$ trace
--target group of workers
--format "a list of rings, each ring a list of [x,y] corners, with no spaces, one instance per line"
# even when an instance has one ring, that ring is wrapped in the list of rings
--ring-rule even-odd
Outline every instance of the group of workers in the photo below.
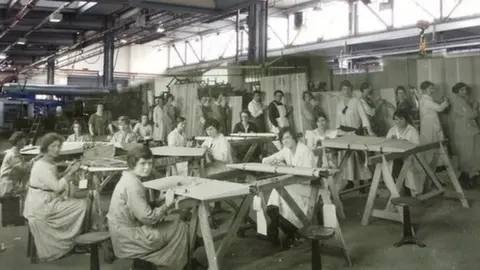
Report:
[[[54,133],[46,134],[40,144],[41,155],[26,163],[19,151],[26,145],[26,135],[17,131],[11,138],[12,148],[7,151],[0,170],[0,197],[20,187],[27,188],[24,213],[35,240],[39,258],[48,261],[63,257],[74,249],[74,237],[82,232],[82,226],[86,211],[85,199],[65,198],[62,194],[73,179],[80,166],[78,162],[72,163],[63,173],[59,174],[54,161],[59,155],[64,138]],[[187,264],[188,248],[188,225],[183,221],[169,221],[165,219],[176,202],[157,201],[154,205],[147,197],[147,191],[141,181],[150,175],[153,167],[153,154],[147,145],[141,145],[129,151],[127,159],[128,167],[115,187],[107,216],[110,234],[116,256],[122,258],[139,258],[170,269],[181,269]],[[248,109],[239,113],[240,120],[233,129],[234,133],[265,132],[269,123],[271,130],[277,134],[282,147],[278,152],[261,159],[264,164],[282,164],[299,167],[336,167],[341,153],[324,150],[322,154],[315,156],[313,150],[317,150],[323,141],[347,134],[375,136],[372,127],[371,117],[375,113],[371,99],[371,88],[366,84],[362,85],[362,98],[353,96],[353,87],[348,80],[340,84],[340,98],[337,105],[337,126],[330,130],[327,117],[311,103],[312,95],[307,92],[302,95],[305,105],[302,109],[305,121],[310,123],[302,139],[294,132],[289,121],[290,110],[282,103],[283,91],[275,91],[275,99],[266,108],[262,103],[260,92],[255,92],[253,100],[248,104]],[[453,147],[460,160],[461,182],[468,187],[472,175],[479,171],[475,156],[480,145],[477,121],[479,105],[470,98],[470,87],[460,82],[452,88],[455,98],[451,103],[445,99],[441,104],[435,102],[432,97],[436,90],[434,83],[426,81],[419,86],[423,93],[420,99],[420,134],[411,122],[412,105],[404,88],[397,88],[398,108],[394,115],[395,125],[388,130],[386,137],[392,139],[405,140],[415,144],[442,141],[444,137],[438,114],[451,106],[456,132],[453,137]],[[153,126],[149,124],[148,115],[143,115],[140,122],[132,129],[127,117],[119,117],[117,133],[113,133],[110,119],[103,113],[103,105],[98,105],[97,112],[89,118],[89,134],[83,134],[80,123],[74,123],[73,131],[66,141],[87,141],[98,136],[111,135],[110,143],[119,144],[134,142],[140,137],[166,141],[169,146],[182,147],[194,147],[185,135],[186,119],[176,113],[175,107],[171,108],[174,97],[169,95],[165,106],[159,98],[153,113]],[[209,137],[199,146],[207,149],[207,176],[235,161],[236,157],[228,139],[223,135],[229,132],[228,108],[225,95],[217,95],[213,107],[206,97],[202,97],[199,112],[202,134],[206,133]],[[268,199],[267,214],[269,221],[266,233],[268,239],[277,244],[281,243],[288,247],[295,239],[296,232],[302,225],[298,218],[278,193],[274,190]],[[371,179],[372,173],[362,160],[366,158],[359,153],[350,157],[342,174],[340,188],[346,188],[353,181]],[[423,178],[417,164],[413,163],[407,174],[405,185],[413,197],[423,193]],[[307,211],[310,189],[309,185],[295,184],[284,187],[303,211]],[[19,180],[22,173],[29,176],[28,181]],[[279,230],[285,231],[286,239],[280,239]],[[264,112],[268,113],[268,122],[264,121]]]

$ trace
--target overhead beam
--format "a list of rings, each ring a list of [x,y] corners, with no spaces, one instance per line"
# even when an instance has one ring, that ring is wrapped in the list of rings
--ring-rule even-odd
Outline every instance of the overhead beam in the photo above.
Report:
[[[10,0],[8,3],[8,7],[7,11],[9,11],[21,0]]]
[[[91,1],[86,2],[83,6],[82,6],[78,9],[77,13],[79,13],[80,14],[85,12],[93,7],[97,5],[97,2]]]
[[[301,45],[282,49],[270,50],[268,53],[268,57],[276,57],[288,55],[294,55],[304,53],[308,53],[338,48],[343,48],[346,46],[359,44],[380,42],[384,40],[391,40],[407,38],[418,37],[419,30],[415,27],[408,27],[406,28],[398,29],[374,33],[358,36],[353,36],[339,39],[317,42],[317,43]],[[480,25],[480,18],[476,17],[466,19],[462,19],[453,21],[434,23],[430,28],[425,31],[428,34],[434,31],[439,32],[451,31],[456,30],[473,27]],[[227,62],[231,63],[235,61],[235,56],[218,61],[208,61],[196,64],[187,65],[180,67],[169,68],[168,73],[176,74],[194,70],[206,68]],[[246,61],[248,57],[244,56],[240,56],[238,61]]]
[[[221,10],[206,8],[198,7],[182,5],[161,3],[153,1],[142,1],[120,0],[95,0],[95,2],[100,3],[121,4],[139,8],[144,8],[161,10],[175,12],[183,13],[200,14],[198,13],[205,14],[209,14],[213,15],[218,14]],[[56,1],[64,2],[64,0],[51,0]]]

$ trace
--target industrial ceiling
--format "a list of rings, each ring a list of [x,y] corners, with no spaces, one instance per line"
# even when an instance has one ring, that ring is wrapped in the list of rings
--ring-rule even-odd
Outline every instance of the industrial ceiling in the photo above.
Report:
[[[176,32],[176,37],[190,36],[196,32],[222,27],[222,19],[225,15],[245,6],[246,0],[102,0],[90,1],[0,0],[0,18],[2,22],[0,32],[0,70],[18,70],[43,64],[51,57],[59,58],[69,52],[82,49],[102,41],[106,35],[114,35],[116,40],[116,47],[125,46],[131,44],[141,44],[166,37],[166,33],[173,32],[183,27],[194,26],[192,33],[185,30]],[[162,31],[157,30],[162,27]]]

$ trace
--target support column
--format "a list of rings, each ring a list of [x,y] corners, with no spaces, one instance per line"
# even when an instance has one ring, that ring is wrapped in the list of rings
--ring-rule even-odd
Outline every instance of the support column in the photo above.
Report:
[[[349,35],[352,36],[357,35],[358,33],[358,8],[357,1],[350,1],[349,6]]]
[[[261,2],[256,2],[251,4],[248,9],[248,19],[249,49],[248,60],[252,62],[258,62],[262,63],[266,61],[267,53],[267,42],[268,24],[267,20],[268,10],[268,4],[266,0]]]
[[[114,53],[115,49],[114,42],[114,36],[112,35],[107,35],[104,40],[104,53],[103,74],[103,86],[107,88],[109,88],[113,86],[114,68]]]
[[[56,58],[52,57],[48,59],[47,64],[47,84],[52,85],[50,84],[54,84],[55,78],[55,59]]]

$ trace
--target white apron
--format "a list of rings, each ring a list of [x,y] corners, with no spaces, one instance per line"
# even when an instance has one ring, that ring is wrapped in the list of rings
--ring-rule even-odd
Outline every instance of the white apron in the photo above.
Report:
[[[275,105],[279,113],[279,117],[277,118],[276,119],[278,126],[279,127],[276,127],[272,125],[272,132],[278,135],[280,128],[290,127],[289,122],[287,115],[286,106],[282,104],[283,105],[277,105],[275,102]]]

